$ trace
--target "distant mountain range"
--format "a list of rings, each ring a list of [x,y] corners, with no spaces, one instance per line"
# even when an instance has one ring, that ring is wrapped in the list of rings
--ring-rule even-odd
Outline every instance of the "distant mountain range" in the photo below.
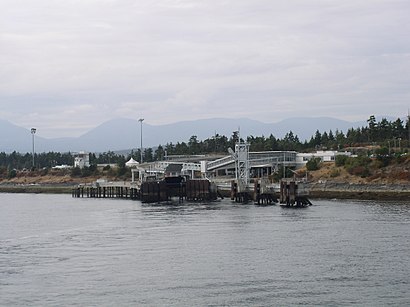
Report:
[[[345,133],[349,129],[368,125],[366,121],[358,122],[352,122],[326,117],[319,117],[315,118],[292,118],[274,123],[264,123],[246,118],[236,119],[217,118],[191,121],[185,121],[164,125],[151,125],[143,122],[143,147],[153,147],[169,143],[188,142],[189,138],[194,135],[200,140],[210,138],[217,134],[230,137],[234,131],[240,130],[240,135],[244,138],[248,136],[268,136],[272,134],[278,138],[283,138],[285,134],[291,131],[298,136],[301,141],[308,139],[318,130],[321,132],[338,129]],[[35,152],[69,152],[83,151],[98,152],[125,150],[140,147],[140,124],[137,120],[122,118],[108,121],[78,137],[46,139],[39,132],[35,137]],[[30,130],[17,126],[5,120],[0,120],[0,152],[32,152],[32,138]]]

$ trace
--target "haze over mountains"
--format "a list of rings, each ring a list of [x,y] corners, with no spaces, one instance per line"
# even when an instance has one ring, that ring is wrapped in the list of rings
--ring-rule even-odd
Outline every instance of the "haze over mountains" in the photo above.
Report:
[[[321,132],[338,129],[345,133],[349,128],[367,126],[366,120],[359,122],[352,122],[326,117],[317,118],[292,118],[274,123],[263,123],[259,121],[244,118],[240,119],[233,119],[219,118],[179,122],[165,125],[151,125],[145,122],[143,124],[143,147],[153,147],[170,143],[187,142],[191,136],[196,135],[199,141],[213,137],[215,133],[229,137],[239,129],[242,138],[249,136],[268,136],[272,134],[278,138],[283,138],[285,134],[291,131],[298,136],[301,141],[308,139],[318,130]],[[46,152],[53,151],[57,152],[80,151],[101,152],[140,148],[140,123],[133,119],[120,118],[108,121],[87,132],[79,137],[49,139],[41,137],[41,130],[38,130],[35,136],[35,152]],[[29,129],[17,126],[5,120],[0,120],[0,152],[11,152],[15,151],[23,153],[32,151],[32,137]]]

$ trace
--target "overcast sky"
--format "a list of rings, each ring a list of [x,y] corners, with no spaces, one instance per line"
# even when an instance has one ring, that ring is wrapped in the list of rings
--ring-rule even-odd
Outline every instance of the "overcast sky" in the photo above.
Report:
[[[37,127],[40,135],[46,137],[77,136],[110,119],[124,117],[137,119],[143,117],[148,124],[164,124],[184,120],[223,117],[236,118],[245,117],[266,122],[274,122],[294,116],[328,116],[348,120],[365,120],[371,115],[406,116],[410,104],[410,1],[404,0],[125,0],[0,0],[0,118],[26,128]]]

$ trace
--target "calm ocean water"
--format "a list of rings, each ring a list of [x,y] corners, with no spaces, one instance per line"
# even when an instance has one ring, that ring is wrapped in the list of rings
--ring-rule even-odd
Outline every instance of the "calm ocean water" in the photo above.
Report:
[[[0,305],[37,306],[141,306],[279,306],[300,305],[323,306],[401,306],[410,305],[410,203],[357,201],[315,200],[314,206],[303,209],[285,209],[278,206],[262,206],[235,204],[228,200],[207,204],[142,204],[137,201],[102,199],[74,199],[67,195],[0,194]]]

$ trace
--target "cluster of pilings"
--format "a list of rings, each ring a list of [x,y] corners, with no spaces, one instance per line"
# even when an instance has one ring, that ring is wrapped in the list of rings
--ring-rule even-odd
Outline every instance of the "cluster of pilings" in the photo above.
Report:
[[[274,204],[279,202],[282,205],[292,207],[303,207],[312,205],[312,204],[307,197],[307,192],[303,188],[299,188],[299,185],[304,186],[294,181],[287,182],[286,180],[281,181],[280,186],[280,190],[275,190],[272,186],[261,180],[255,180],[253,187],[249,186],[240,188],[235,180],[231,182],[231,200],[240,203],[244,203],[253,200],[255,204],[264,205]]]
[[[288,182],[284,180],[283,179],[280,183],[280,203],[282,206],[293,207],[304,207],[312,205],[312,204],[308,198],[307,199],[307,194],[302,191],[298,191],[299,187],[297,183],[293,181]]]
[[[248,187],[244,187],[238,188],[238,185],[236,181],[231,181],[231,199],[238,203],[245,203],[252,200],[257,204],[261,205],[266,204],[270,204],[277,203],[277,198],[274,191],[268,190],[265,186],[259,179],[254,182],[253,190]]]
[[[254,202],[258,204],[259,205],[267,205],[271,204],[279,202],[278,201],[278,200],[274,192],[275,191],[270,191],[264,186],[262,182],[258,180],[259,181],[255,181],[254,186]]]
[[[253,199],[251,193],[248,193],[250,192],[246,190],[244,191],[243,192],[244,188],[242,188],[242,192],[238,187],[238,183],[234,180],[232,181],[231,182],[231,191],[230,196],[231,194],[231,200],[233,200],[238,203],[243,203]]]

